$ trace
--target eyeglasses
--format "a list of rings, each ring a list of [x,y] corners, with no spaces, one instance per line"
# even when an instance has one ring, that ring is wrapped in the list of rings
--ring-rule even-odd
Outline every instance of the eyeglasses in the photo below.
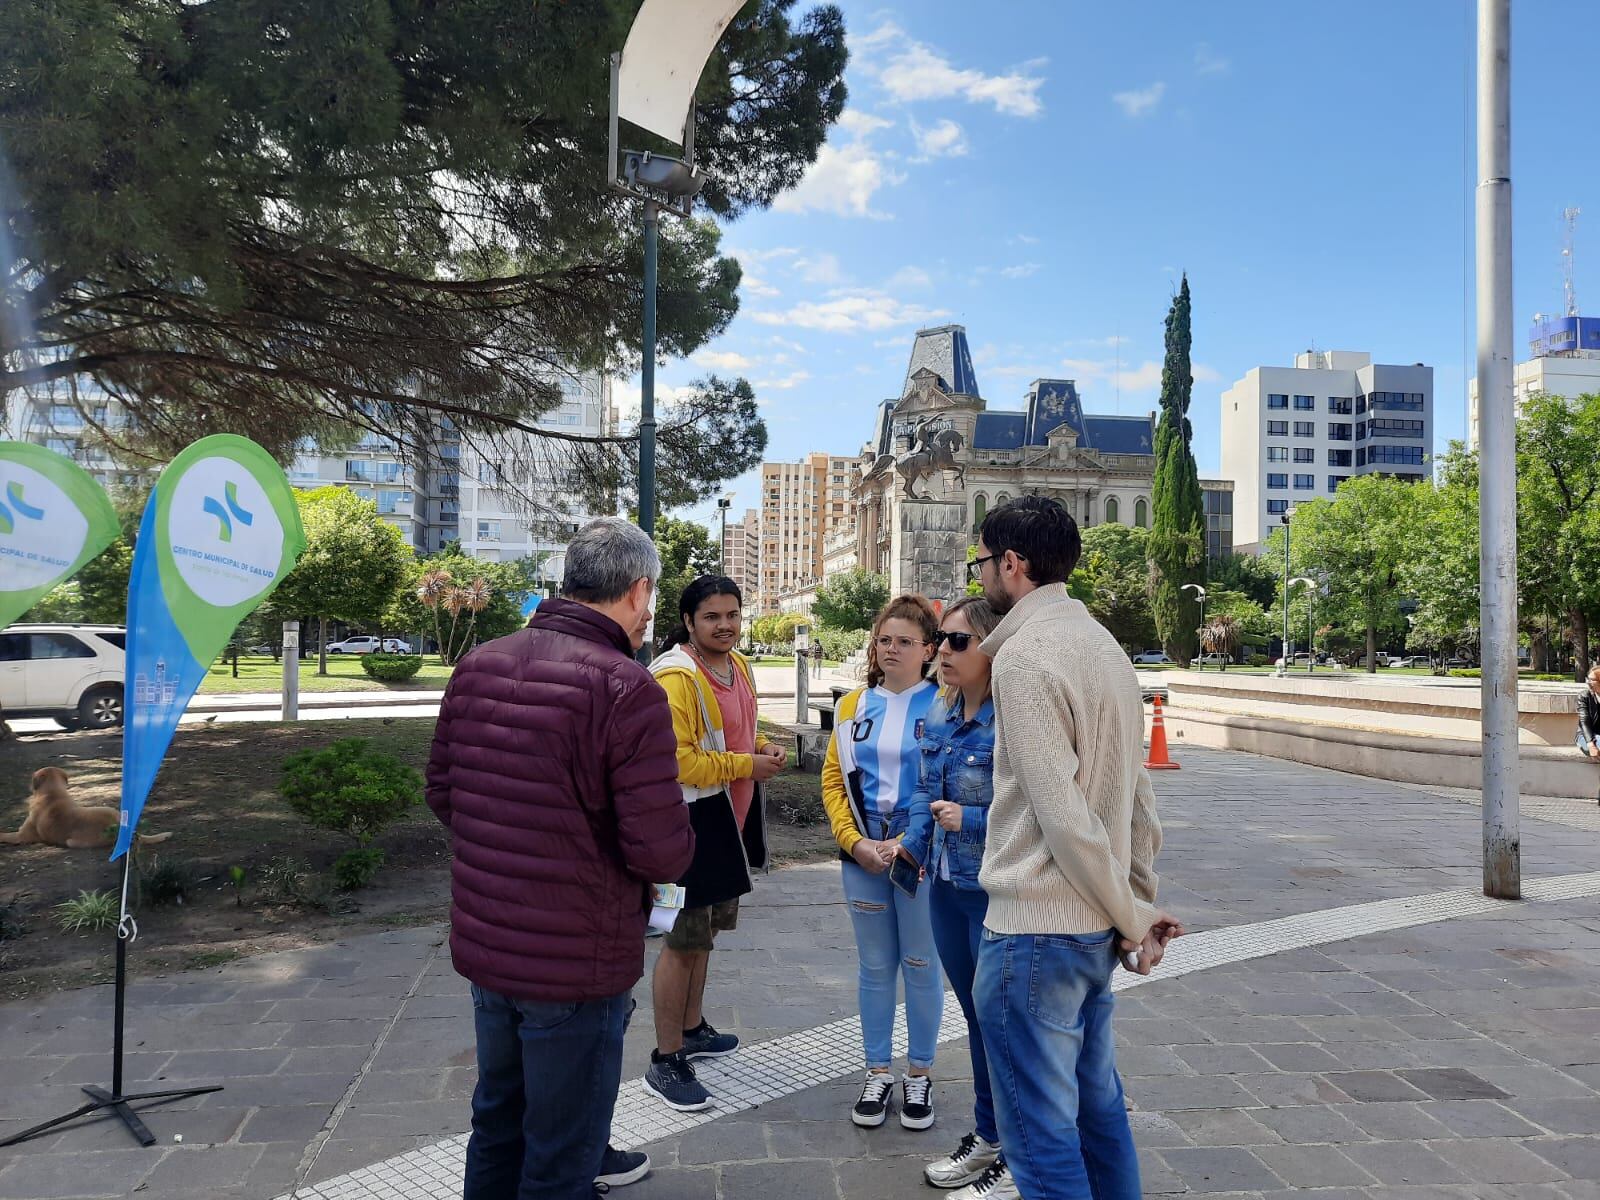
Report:
[[[954,653],[963,653],[967,651],[975,636],[972,632],[941,631],[936,636],[936,645],[948,644]]]
[[[968,581],[976,581],[981,577],[982,565],[995,560],[999,556],[992,554],[987,556],[976,558],[967,563]]]
[[[898,649],[902,651],[909,651],[930,644],[926,641],[903,637],[880,636],[874,639],[874,643],[879,650]]]

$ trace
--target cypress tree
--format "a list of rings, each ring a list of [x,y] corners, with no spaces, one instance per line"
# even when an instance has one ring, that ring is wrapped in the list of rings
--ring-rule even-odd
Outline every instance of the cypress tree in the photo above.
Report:
[[[1183,584],[1204,582],[1205,524],[1202,494],[1192,450],[1192,428],[1187,414],[1192,397],[1191,346],[1191,295],[1185,272],[1178,295],[1174,298],[1165,322],[1165,351],[1160,402],[1161,410],[1155,438],[1156,465],[1152,493],[1154,511],[1149,549],[1153,588],[1153,611],[1158,633],[1167,654],[1186,664],[1196,653],[1200,608],[1192,592],[1182,591]]]

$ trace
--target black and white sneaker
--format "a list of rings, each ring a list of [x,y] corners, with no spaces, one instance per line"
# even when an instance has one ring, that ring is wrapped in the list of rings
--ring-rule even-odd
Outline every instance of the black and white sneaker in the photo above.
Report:
[[[711,1096],[699,1082],[690,1061],[681,1053],[663,1056],[652,1051],[652,1061],[642,1081],[643,1090],[665,1102],[671,1108],[680,1112],[699,1112],[712,1106]]]
[[[924,1171],[926,1181],[933,1187],[944,1189],[961,1188],[977,1181],[994,1163],[1001,1153],[998,1144],[989,1143],[974,1132],[963,1136],[955,1152],[926,1166]]]
[[[720,1033],[703,1019],[698,1028],[685,1031],[683,1053],[689,1059],[719,1058],[733,1054],[740,1044],[738,1036]]]
[[[651,1161],[643,1152],[618,1150],[607,1144],[600,1171],[594,1182],[607,1189],[629,1185],[643,1179],[650,1171]]]
[[[900,1115],[900,1122],[904,1128],[915,1130],[926,1130],[934,1124],[935,1117],[932,1102],[932,1079],[927,1076],[906,1075],[902,1078],[903,1100]]]
[[[880,1126],[885,1122],[890,1100],[894,1087],[895,1079],[892,1073],[871,1071],[867,1075],[859,1098],[852,1110],[851,1119],[857,1126],[871,1128]]]
[[[1020,1200],[1020,1194],[1004,1161],[1000,1159],[990,1166],[976,1182],[958,1192],[952,1193],[951,1200]]]

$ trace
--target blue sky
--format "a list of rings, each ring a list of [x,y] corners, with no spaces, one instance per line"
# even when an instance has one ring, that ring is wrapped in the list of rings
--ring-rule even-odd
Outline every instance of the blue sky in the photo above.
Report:
[[[1039,376],[1076,377],[1087,412],[1146,412],[1157,403],[1164,313],[1184,269],[1194,292],[1195,453],[1203,476],[1217,472],[1219,394],[1253,365],[1285,364],[1305,348],[1369,350],[1379,362],[1424,362],[1435,367],[1438,448],[1464,433],[1464,384],[1474,352],[1471,286],[1475,5],[1468,0],[1147,6],[1132,20],[1126,7],[1059,0],[917,0],[890,7],[847,0],[850,104],[816,166],[796,191],[725,229],[724,245],[745,267],[741,312],[723,338],[657,374],[669,389],[712,370],[753,381],[771,433],[768,459],[796,460],[808,451],[858,452],[878,401],[898,394],[915,328],[953,320],[967,325],[983,394],[991,408],[1018,408],[1027,382]],[[1518,357],[1533,312],[1561,310],[1561,209],[1581,206],[1575,257],[1579,306],[1600,313],[1600,170],[1587,135],[1592,52],[1600,43],[1600,6],[1517,0],[1513,33],[1513,169]],[[757,503],[753,475],[732,484],[735,514]]]

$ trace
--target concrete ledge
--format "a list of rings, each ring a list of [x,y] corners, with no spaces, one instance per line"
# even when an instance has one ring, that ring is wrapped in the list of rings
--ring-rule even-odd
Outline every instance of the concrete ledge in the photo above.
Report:
[[[1480,742],[1394,732],[1315,725],[1299,720],[1187,709],[1168,709],[1165,720],[1171,752],[1180,760],[1184,744],[1254,753],[1395,782],[1473,789],[1481,786],[1482,759]],[[1520,792],[1529,795],[1594,800],[1600,788],[1600,766],[1582,758],[1572,749],[1524,744],[1520,749],[1521,769]]]

